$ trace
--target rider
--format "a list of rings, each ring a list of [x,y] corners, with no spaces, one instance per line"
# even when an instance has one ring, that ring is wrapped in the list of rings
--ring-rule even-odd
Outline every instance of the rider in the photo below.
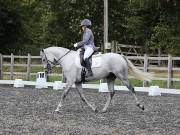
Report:
[[[84,58],[85,65],[88,72],[87,75],[87,77],[92,76],[93,76],[93,75],[90,62],[89,59],[91,55],[95,52],[96,48],[94,42],[94,37],[92,32],[90,28],[90,27],[92,24],[90,20],[89,19],[85,19],[81,21],[80,25],[83,33],[82,39],[83,40],[79,42],[74,44],[74,47],[79,48],[83,48],[85,49]]]

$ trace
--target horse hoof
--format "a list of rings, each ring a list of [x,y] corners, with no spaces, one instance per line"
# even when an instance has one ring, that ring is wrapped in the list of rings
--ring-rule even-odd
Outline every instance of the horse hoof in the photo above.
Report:
[[[138,107],[144,111],[145,109],[143,105],[141,105]]]
[[[96,114],[98,112],[97,107],[93,108],[93,110]]]
[[[57,109],[54,111],[58,113],[59,111],[59,109]]]
[[[108,111],[103,109],[101,112],[102,113],[106,113]]]
[[[145,109],[143,105],[141,108],[144,112]]]
[[[138,103],[137,106],[144,111],[145,110],[144,106]]]

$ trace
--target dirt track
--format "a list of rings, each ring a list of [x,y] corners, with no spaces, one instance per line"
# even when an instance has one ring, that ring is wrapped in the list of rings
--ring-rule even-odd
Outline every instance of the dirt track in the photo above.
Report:
[[[71,90],[68,96],[62,109],[58,114],[53,112],[56,108],[56,106],[63,91],[57,91],[49,89],[41,89],[41,90],[33,88],[14,88],[11,86],[4,86],[0,85],[0,134],[5,135],[32,135],[30,134],[37,135],[180,135],[180,95],[169,95],[165,94],[161,96],[153,97],[147,96],[147,93],[138,93],[138,98],[142,101],[146,108],[144,112],[137,108],[134,104],[134,100],[132,96],[129,92],[116,92],[114,98],[110,107],[109,108],[107,113],[95,113],[90,110],[87,106],[83,104],[76,90]],[[101,110],[105,102],[106,94],[99,93],[95,90],[85,90],[85,94],[88,100],[97,105],[99,110]]]

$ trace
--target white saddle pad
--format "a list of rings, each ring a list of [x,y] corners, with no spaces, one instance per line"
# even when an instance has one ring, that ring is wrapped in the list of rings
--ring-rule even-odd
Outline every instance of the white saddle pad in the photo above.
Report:
[[[93,55],[92,58],[92,66],[90,67],[95,68],[96,68],[100,67],[102,63],[102,59],[101,56],[103,54],[96,54],[98,55]],[[80,63],[80,58],[79,53],[77,56],[76,54],[75,62],[76,66],[81,68],[82,67]]]

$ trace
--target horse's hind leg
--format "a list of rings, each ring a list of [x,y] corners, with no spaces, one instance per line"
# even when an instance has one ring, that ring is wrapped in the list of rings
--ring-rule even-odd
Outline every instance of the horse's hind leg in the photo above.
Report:
[[[67,83],[65,88],[61,97],[61,100],[57,107],[55,111],[58,112],[61,107],[62,107],[64,100],[66,97],[72,85],[72,83]]]
[[[86,98],[85,97],[83,93],[82,84],[80,83],[75,83],[76,87],[81,98],[83,102],[87,104],[94,112],[97,112],[97,109],[95,105],[90,104]]]
[[[144,106],[141,104],[140,103],[138,100],[137,95],[136,97],[136,93],[133,86],[130,84],[129,83],[128,79],[121,79],[124,85],[130,90],[134,97],[136,101],[136,105],[141,109],[144,110]]]
[[[115,78],[107,78],[108,90],[109,90],[108,97],[108,98],[104,107],[102,111],[103,113],[107,111],[107,109],[110,104],[113,97],[115,93],[114,88],[114,82]]]

